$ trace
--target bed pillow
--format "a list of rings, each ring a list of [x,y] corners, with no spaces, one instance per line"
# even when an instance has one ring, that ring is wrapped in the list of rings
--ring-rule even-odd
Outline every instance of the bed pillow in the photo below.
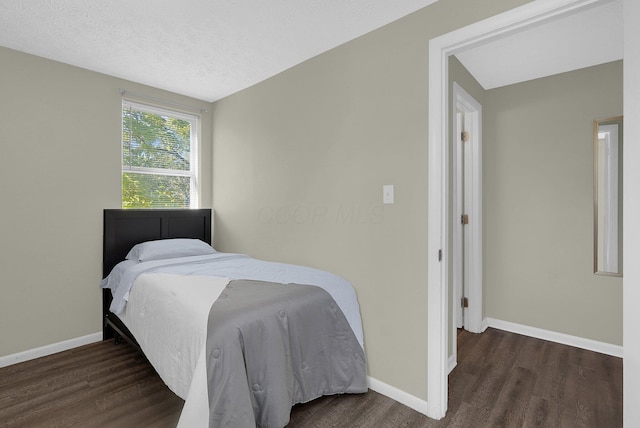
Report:
[[[208,244],[198,239],[174,238],[176,239],[168,239],[144,242],[134,246],[126,256],[126,260],[136,260],[139,262],[193,256],[212,254],[217,252]]]

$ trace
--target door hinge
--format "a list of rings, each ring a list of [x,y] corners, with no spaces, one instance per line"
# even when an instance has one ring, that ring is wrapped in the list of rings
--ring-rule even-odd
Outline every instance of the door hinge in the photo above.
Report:
[[[469,140],[469,138],[470,136],[468,131],[462,131],[461,134],[461,141],[464,142],[470,141]]]
[[[465,214],[464,214],[462,215],[461,216],[461,224],[464,225],[469,224],[469,215]]]
[[[438,252],[438,261],[442,261],[442,249],[439,249]]]
[[[468,308],[469,304],[468,299],[467,297],[463,297],[461,300],[461,306],[464,308]]]

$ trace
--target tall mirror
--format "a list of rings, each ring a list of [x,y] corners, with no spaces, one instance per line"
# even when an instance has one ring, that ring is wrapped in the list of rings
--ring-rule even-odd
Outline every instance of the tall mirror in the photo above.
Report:
[[[622,202],[623,128],[623,117],[594,121],[594,272],[601,275],[622,276],[623,269],[622,262]]]

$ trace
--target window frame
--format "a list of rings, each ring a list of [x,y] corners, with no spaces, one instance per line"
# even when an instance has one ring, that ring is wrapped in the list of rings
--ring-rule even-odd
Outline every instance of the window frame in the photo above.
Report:
[[[138,174],[159,175],[190,178],[190,199],[189,207],[183,208],[195,209],[199,208],[200,193],[199,182],[199,162],[200,154],[199,150],[200,128],[201,119],[200,115],[171,108],[142,102],[126,98],[122,98],[120,117],[121,138],[120,147],[121,172],[120,175],[122,183],[123,174],[128,173]],[[151,114],[169,117],[191,122],[189,162],[190,170],[178,170],[166,168],[156,168],[125,165],[124,160],[124,128],[122,118],[124,112],[126,108]],[[124,210],[123,201],[124,189],[121,183],[121,205]],[[138,208],[141,209],[154,209],[154,206],[149,208]]]

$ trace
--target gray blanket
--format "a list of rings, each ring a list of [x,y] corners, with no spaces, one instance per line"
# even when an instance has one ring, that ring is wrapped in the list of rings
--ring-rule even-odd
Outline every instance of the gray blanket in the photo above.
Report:
[[[307,402],[324,395],[343,393],[361,393],[367,391],[366,368],[363,351],[341,310],[328,293],[319,287],[307,285],[285,285],[258,281],[236,280],[230,282],[211,309],[208,321],[208,333],[206,347],[209,402],[209,424],[210,428],[231,427],[243,428],[256,427],[284,427],[288,422],[293,404]]]

